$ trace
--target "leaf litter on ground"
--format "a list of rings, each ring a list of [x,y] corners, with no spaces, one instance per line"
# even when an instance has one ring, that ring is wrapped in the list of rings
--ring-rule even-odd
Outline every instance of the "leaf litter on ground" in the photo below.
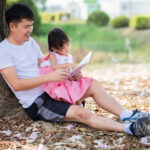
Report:
[[[69,149],[128,149],[140,149],[145,150],[150,147],[146,147],[150,144],[149,137],[144,137],[140,139],[123,133],[112,132],[97,130],[82,124],[74,123],[61,123],[53,124],[46,122],[41,121],[33,122],[31,119],[21,120],[18,118],[5,118],[0,120],[0,150],[8,149],[27,150],[43,150],[60,149],[64,150]],[[117,64],[111,67],[101,70],[96,69],[98,68],[93,68],[93,71],[89,70],[84,70],[83,74],[90,77],[93,77],[98,80],[108,93],[109,93],[128,109],[132,110],[134,109],[138,109],[146,112],[150,112],[150,64]],[[92,112],[104,117],[108,117],[119,122],[119,118],[98,107],[93,100],[89,97],[86,101],[86,108],[90,109]]]

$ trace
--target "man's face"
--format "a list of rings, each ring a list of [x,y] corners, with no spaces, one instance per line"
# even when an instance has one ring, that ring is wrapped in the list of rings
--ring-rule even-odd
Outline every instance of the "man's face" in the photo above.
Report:
[[[22,19],[21,22],[17,23],[19,24],[13,24],[13,22],[11,26],[10,24],[10,28],[11,32],[13,35],[17,43],[20,44],[18,43],[22,44],[27,41],[28,41],[31,33],[33,29],[33,21],[31,20],[26,19]]]

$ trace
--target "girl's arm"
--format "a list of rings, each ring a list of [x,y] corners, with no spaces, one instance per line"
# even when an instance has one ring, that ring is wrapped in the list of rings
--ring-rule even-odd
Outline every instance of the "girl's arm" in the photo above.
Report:
[[[38,67],[40,68],[41,63],[44,61],[44,58],[39,58],[38,61]]]
[[[70,63],[60,64],[58,66],[57,62],[57,59],[55,55],[56,54],[50,54],[49,60],[51,64],[52,69],[54,70],[63,68],[64,69],[68,67],[72,67],[74,65]]]

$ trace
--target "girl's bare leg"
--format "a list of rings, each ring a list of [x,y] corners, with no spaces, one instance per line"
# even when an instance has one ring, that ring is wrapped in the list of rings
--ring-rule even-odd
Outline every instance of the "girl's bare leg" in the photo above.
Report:
[[[90,86],[82,98],[83,99],[87,98],[88,97],[92,97],[93,99],[96,103],[98,105],[105,110],[110,112],[118,116],[120,116],[121,112],[123,112],[124,109],[123,106],[118,103],[113,97],[106,93],[104,89],[103,89],[98,81],[94,80],[93,80]]]

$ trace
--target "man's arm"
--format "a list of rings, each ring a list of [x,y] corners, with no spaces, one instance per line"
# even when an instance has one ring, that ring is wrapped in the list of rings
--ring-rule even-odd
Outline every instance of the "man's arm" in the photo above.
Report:
[[[31,89],[37,87],[46,82],[51,81],[56,81],[65,80],[68,76],[69,72],[64,69],[57,69],[57,70],[45,75],[33,78],[23,79],[19,79],[15,69],[14,67],[8,67],[6,68],[0,70],[0,71],[5,78],[9,83],[14,90],[16,91],[25,90]]]

